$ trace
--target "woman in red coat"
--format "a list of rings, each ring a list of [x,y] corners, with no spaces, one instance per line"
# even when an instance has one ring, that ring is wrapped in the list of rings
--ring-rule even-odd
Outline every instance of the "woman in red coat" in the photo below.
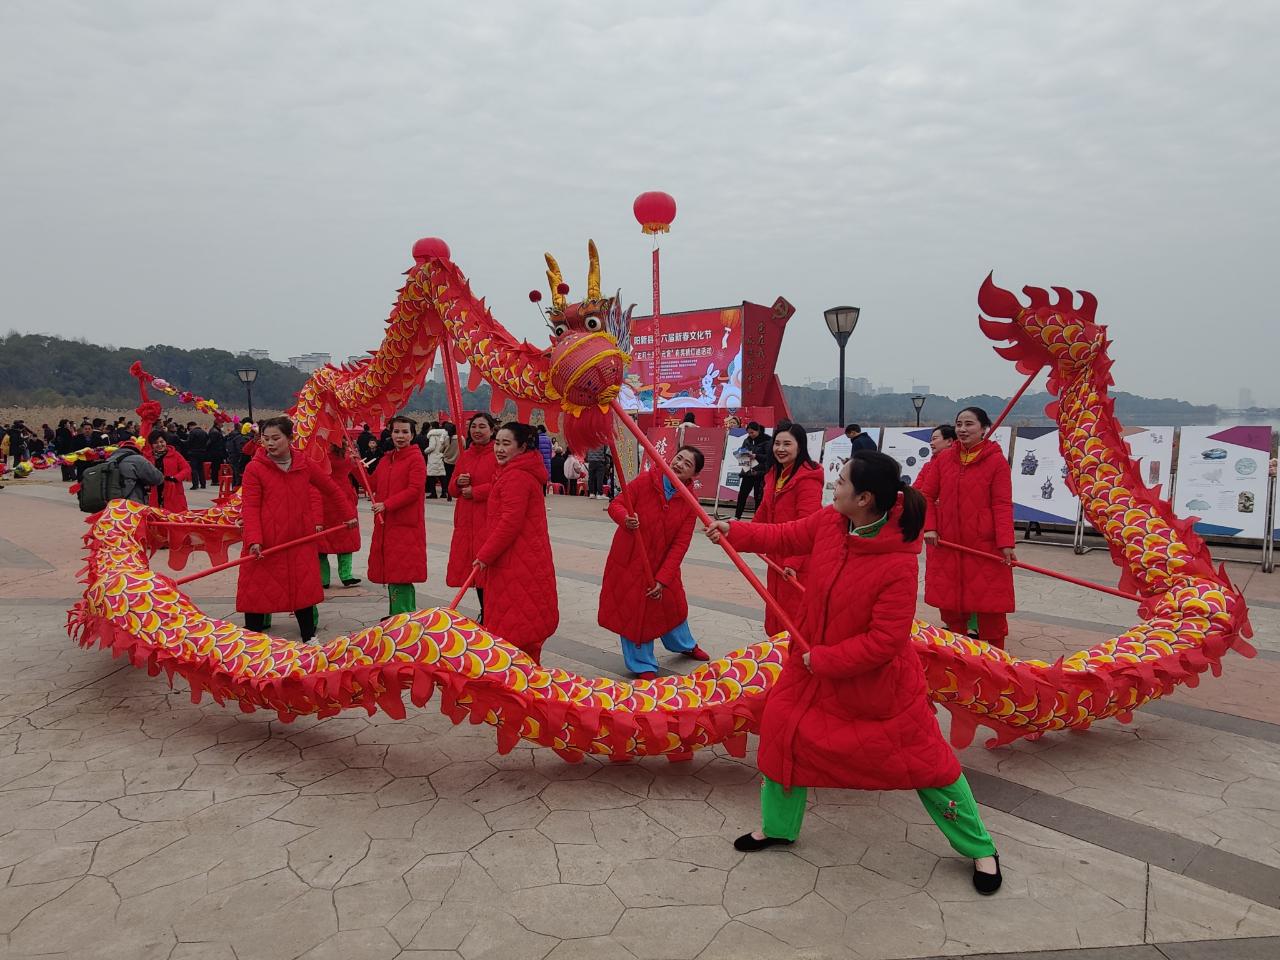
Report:
[[[1000,444],[985,438],[992,422],[982,408],[970,407],[959,412],[955,422],[957,442],[932,458],[934,469],[918,477],[917,486],[929,505],[924,537],[930,548],[925,581],[925,602],[938,608],[948,630],[965,635],[970,615],[976,613],[979,639],[1003,650],[1008,630],[1007,613],[1015,609],[1012,567],[998,559],[984,559],[936,545],[940,539],[1015,560],[1010,468]]]
[[[764,497],[753,518],[753,523],[784,523],[804,518],[822,509],[823,470],[809,455],[804,428],[796,423],[776,430],[773,447],[774,465],[764,478]],[[770,567],[767,574],[767,586],[770,593],[785,610],[800,606],[802,592],[798,585],[805,582],[807,557],[802,554],[769,557],[787,573],[780,573]],[[771,608],[765,607],[765,632],[771,637],[785,629]]]
[[[642,680],[656,679],[658,665],[654,652],[654,639],[659,637],[666,649],[703,662],[711,658],[695,641],[688,627],[688,604],[681,578],[681,563],[690,544],[696,520],[695,512],[679,495],[663,471],[655,468],[641,473],[609,504],[608,512],[619,528],[615,531],[603,578],[598,614],[598,624],[620,636],[625,667]],[[680,446],[670,465],[681,483],[689,486],[705,464],[703,453],[693,446]]]
[[[164,475],[165,481],[161,487],[152,487],[148,493],[148,499],[151,506],[159,507],[172,512],[182,512],[188,510],[185,482],[192,477],[190,465],[177,450],[169,446],[164,432],[160,430],[152,430],[147,439],[152,460],[159,471]]]
[[[798,626],[810,649],[792,654],[767,700],[761,722],[758,763],[762,773],[762,829],[735,840],[736,849],[748,852],[794,841],[799,835],[808,787],[878,790],[916,789],[930,815],[957,852],[974,860],[973,884],[981,893],[993,893],[1001,883],[998,857],[956,757],[943,738],[928,697],[924,673],[911,641],[918,582],[919,537],[927,508],[921,495],[902,480],[900,465],[885,453],[858,450],[840,472],[833,505],[796,522],[775,525],[716,522],[707,532],[713,541],[724,535],[739,549],[812,556]]]
[[[489,496],[497,465],[494,455],[493,439],[497,428],[497,422],[489,413],[474,414],[468,425],[466,447],[459,455],[448,484],[448,492],[455,502],[454,524],[446,575],[446,585],[461,588],[472,571],[472,565],[486,532]],[[484,583],[478,574],[474,582],[480,610],[480,621],[484,619]]]
[[[262,550],[294,540],[321,529],[313,512],[310,489],[317,486],[322,497],[336,500],[340,496],[331,479],[291,449],[292,423],[286,416],[265,420],[261,438],[262,447],[245,469],[242,480],[242,512],[244,552],[261,558],[238,568],[236,609],[245,613],[245,625],[248,630],[262,631],[271,612],[294,610],[304,643],[314,638],[316,629],[314,607],[324,598],[312,541],[263,558]],[[357,521],[352,510],[344,521],[353,528]]]
[[[558,596],[543,493],[549,478],[538,445],[538,432],[526,423],[508,422],[499,429],[493,442],[497,468],[488,499],[487,531],[474,562],[485,579],[486,599],[484,623],[486,630],[516,646],[538,663],[542,646],[558,625]]]
[[[371,581],[388,585],[389,617],[417,610],[415,583],[427,580],[426,532],[423,494],[425,489],[426,465],[421,451],[413,442],[416,425],[409,417],[396,416],[389,421],[392,449],[382,457],[373,476],[374,504],[374,527],[369,557],[368,574]]]
[[[357,493],[354,485],[355,468],[344,446],[330,446],[329,458],[330,476],[342,496],[340,500],[322,500],[321,513],[324,528],[332,527],[352,515],[357,515]],[[360,584],[362,579],[354,577],[352,566],[353,554],[361,548],[361,533],[358,525],[331,534],[318,542],[319,562],[322,586],[327,590],[331,581],[329,554],[336,554],[339,579],[345,588]]]

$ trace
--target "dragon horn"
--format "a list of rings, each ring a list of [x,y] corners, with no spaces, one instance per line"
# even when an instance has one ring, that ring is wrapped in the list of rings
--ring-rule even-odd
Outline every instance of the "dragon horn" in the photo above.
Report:
[[[563,310],[567,304],[566,296],[558,291],[564,280],[556,259],[549,253],[544,254],[548,269],[546,274],[549,284],[553,307],[558,310]]]
[[[598,252],[593,240],[589,239],[588,245],[589,265],[586,296],[588,300],[600,299],[601,293],[600,269]]]

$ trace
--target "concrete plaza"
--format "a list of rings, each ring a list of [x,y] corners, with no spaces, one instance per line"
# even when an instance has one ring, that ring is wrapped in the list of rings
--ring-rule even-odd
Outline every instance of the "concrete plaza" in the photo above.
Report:
[[[1241,562],[1227,567],[1250,598],[1258,659],[1227,658],[1224,674],[1142,710],[1133,720],[991,751],[978,743],[960,754],[1001,852],[1006,884],[997,896],[982,899],[913,794],[816,791],[801,840],[789,849],[739,855],[730,842],[758,822],[754,764],[709,751],[688,763],[567,764],[547,751],[522,746],[500,757],[489,726],[453,726],[433,704],[401,721],[361,713],[283,724],[269,715],[191,702],[186,689],[70,643],[64,613],[77,597],[83,518],[55,478],[41,474],[0,491],[0,958],[191,960],[575,958],[866,958],[1005,955],[1108,960],[1280,957],[1280,579]],[[587,675],[619,675],[618,642],[595,625],[597,588],[612,529],[600,501],[556,497],[548,503],[560,587],[561,627],[546,649],[546,661]],[[1136,617],[1128,603],[1020,572],[1011,649],[1050,658],[1115,634]],[[685,566],[693,631],[712,654],[723,654],[761,635],[761,605],[716,549],[698,537]],[[321,613],[321,635],[359,629],[385,613],[384,595],[368,584],[330,591]],[[453,514],[449,504],[427,501],[431,581],[418,591],[422,606],[449,602],[442,576]],[[1108,556],[1022,545],[1023,559],[1114,583]],[[209,614],[231,617],[234,575],[220,574],[191,585]],[[292,618],[277,616],[277,634],[297,637]],[[693,665],[664,654],[672,671]]]

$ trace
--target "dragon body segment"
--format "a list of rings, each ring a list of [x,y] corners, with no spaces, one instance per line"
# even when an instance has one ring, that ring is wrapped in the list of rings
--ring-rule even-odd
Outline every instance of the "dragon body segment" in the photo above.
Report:
[[[437,691],[447,716],[495,725],[500,751],[524,739],[573,759],[588,752],[620,759],[651,754],[679,758],[717,742],[740,754],[786,658],[786,636],[751,644],[686,676],[633,682],[586,678],[543,666],[452,609],[419,610],[318,646],[306,646],[210,618],[166,576],[149,567],[150,520],[224,528],[239,518],[238,494],[220,507],[178,515],[118,500],[91,521],[84,596],[69,613],[68,629],[83,646],[97,642],[150,671],[186,677],[196,701],[206,693],[246,710],[271,709],[286,721],[308,712],[324,716],[357,707],[403,717],[405,692],[420,707]],[[1250,655],[1244,598],[1210,562],[1203,543],[1138,476],[1111,410],[1105,332],[1092,321],[1096,303],[1087,293],[1080,308],[1058,287],[1059,302],[1030,287],[1030,308],[987,280],[979,295],[984,333],[1009,344],[996,349],[1027,373],[1048,365],[1071,483],[1131,585],[1143,595],[1143,622],[1118,637],[1050,664],[1016,657],[917,620],[913,635],[929,678],[931,695],[953,713],[952,742],[969,743],[978,724],[996,731],[995,744],[1119,717],[1213,668],[1230,647]],[[316,457],[353,422],[379,422],[398,411],[422,384],[439,349],[471,365],[471,384],[490,383],[496,410],[512,399],[523,419],[534,406],[563,421],[572,445],[592,446],[612,431],[606,409],[619,390],[629,350],[630,310],[600,293],[598,256],[590,243],[587,297],[570,304],[558,264],[548,255],[551,343],[543,349],[516,339],[495,321],[446,252],[421,256],[401,289],[379,348],[357,364],[318,370],[299,393],[294,415],[297,442]]]

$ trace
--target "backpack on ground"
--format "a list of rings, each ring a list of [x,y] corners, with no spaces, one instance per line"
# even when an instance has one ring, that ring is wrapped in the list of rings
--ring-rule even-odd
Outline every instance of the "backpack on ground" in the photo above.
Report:
[[[84,471],[77,496],[80,510],[86,513],[96,513],[104,509],[111,500],[125,497],[125,480],[121,473],[120,464],[128,456],[135,455],[137,451],[123,450],[114,453],[105,460],[94,463]]]

